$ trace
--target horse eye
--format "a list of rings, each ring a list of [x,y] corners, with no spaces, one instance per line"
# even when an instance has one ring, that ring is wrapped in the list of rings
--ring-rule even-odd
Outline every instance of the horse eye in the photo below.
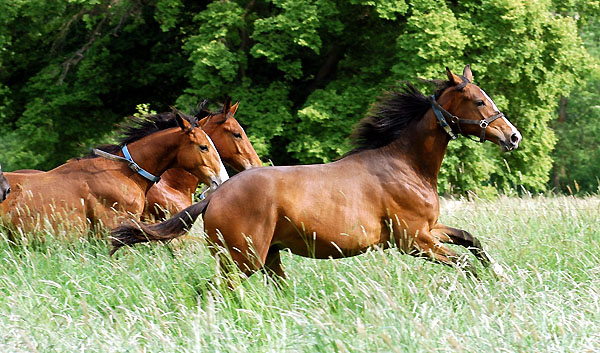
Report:
[[[235,138],[240,139],[242,138],[241,134],[236,132],[235,132],[233,133],[232,133]]]
[[[474,103],[479,107],[482,106],[485,106],[485,102],[483,100],[479,100]]]
[[[201,151],[208,151],[208,146],[206,145],[200,145],[199,148]]]

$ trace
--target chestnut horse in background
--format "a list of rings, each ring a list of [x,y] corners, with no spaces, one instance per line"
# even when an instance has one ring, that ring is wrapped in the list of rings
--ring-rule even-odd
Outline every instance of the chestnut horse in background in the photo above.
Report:
[[[201,113],[204,117],[198,123],[209,136],[213,142],[223,161],[237,171],[241,171],[263,165],[249,140],[244,130],[234,116],[239,106],[239,102],[231,106],[231,98],[227,98],[220,112],[215,113],[203,110],[192,114],[197,115]],[[194,175],[182,169],[174,168],[164,172],[159,182],[151,187],[146,196],[147,203],[144,213],[145,218],[152,216],[156,219],[164,218],[166,209],[172,216],[193,203],[193,194],[199,185],[200,179]],[[167,118],[174,113],[162,113]]]
[[[96,155],[72,160],[48,172],[5,173],[13,188],[13,192],[0,207],[0,216],[11,221],[13,225],[27,231],[42,229],[50,224],[56,232],[60,223],[76,227],[83,232],[90,227],[103,226],[116,226],[119,218],[128,213],[140,216],[145,204],[145,194],[167,168],[181,168],[191,173],[208,185],[217,186],[227,178],[227,174],[217,152],[208,136],[197,124],[197,118],[177,113],[172,119],[138,120],[127,130],[120,146],[112,145],[103,146],[100,150],[95,150]]]
[[[124,225],[113,230],[113,252],[122,246],[152,240],[165,241],[185,233],[200,214],[204,214],[204,225],[212,251],[220,264],[229,257],[247,277],[261,269],[280,277],[284,277],[279,250],[290,249],[293,254],[318,258],[336,258],[355,255],[375,246],[386,248],[393,242],[400,251],[441,263],[473,270],[472,264],[444,244],[453,243],[466,247],[487,266],[491,261],[478,240],[468,232],[439,223],[439,198],[437,190],[438,175],[449,141],[461,135],[473,135],[496,144],[504,151],[517,149],[522,136],[500,111],[486,93],[472,82],[472,72],[467,64],[461,77],[446,69],[448,81],[436,81],[438,89],[433,96],[425,96],[410,84],[384,97],[372,108],[372,114],[359,123],[353,135],[356,148],[339,160],[330,164],[257,168],[236,175],[204,200],[184,210],[165,222],[153,225]],[[501,273],[502,267],[494,263],[494,272]]]
[[[3,202],[11,191],[10,185],[2,170],[0,164],[0,203]]]

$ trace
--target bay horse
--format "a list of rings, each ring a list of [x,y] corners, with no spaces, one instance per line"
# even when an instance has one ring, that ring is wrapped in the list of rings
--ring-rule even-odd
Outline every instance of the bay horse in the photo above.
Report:
[[[120,145],[106,145],[94,151],[94,155],[72,160],[48,172],[26,171],[22,173],[5,173],[14,190],[0,208],[0,216],[8,220],[15,226],[26,232],[51,226],[55,231],[63,224],[75,227],[82,231],[102,225],[112,227],[127,213],[140,215],[144,207],[146,193],[164,171],[170,168],[182,168],[214,188],[221,184],[228,176],[216,150],[209,137],[198,125],[197,118],[177,112],[172,119],[135,120],[125,132]]]
[[[10,185],[2,170],[0,164],[0,203],[1,203],[7,198],[8,194],[10,194],[11,190]]]
[[[205,115],[198,123],[212,140],[223,162],[229,165],[237,171],[241,171],[262,165],[261,161],[249,140],[244,130],[234,116],[239,106],[239,102],[232,105],[231,98],[227,97],[220,112],[213,112],[202,110],[191,113],[196,116],[200,114]],[[147,203],[144,212],[144,218],[162,219],[165,215],[165,209],[171,216],[193,204],[193,195],[200,182],[199,178],[183,169],[173,168],[164,172],[160,181],[151,187],[146,196]]]
[[[113,254],[119,247],[140,242],[169,240],[186,232],[198,216],[202,214],[210,249],[220,263],[230,260],[248,277],[260,269],[279,279],[285,277],[280,258],[280,250],[288,249],[294,254],[317,258],[336,258],[357,255],[373,247],[388,248],[392,243],[402,252],[473,271],[472,264],[444,244],[452,243],[466,247],[486,266],[492,262],[478,239],[466,231],[439,223],[439,198],[437,190],[438,175],[449,141],[461,135],[473,135],[499,145],[502,151],[517,149],[522,137],[520,133],[499,110],[487,94],[472,82],[472,72],[468,64],[461,75],[455,75],[446,67],[447,81],[436,81],[438,89],[433,96],[425,96],[409,83],[384,97],[372,108],[371,114],[359,122],[353,134],[355,148],[342,158],[329,164],[256,168],[235,176],[204,200],[187,208],[165,222],[154,224],[125,224],[112,231]],[[503,268],[495,263],[493,269],[499,276]]]

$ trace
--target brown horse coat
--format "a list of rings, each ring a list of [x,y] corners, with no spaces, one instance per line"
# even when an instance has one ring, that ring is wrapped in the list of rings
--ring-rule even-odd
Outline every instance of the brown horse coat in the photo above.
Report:
[[[205,200],[184,210],[166,222],[154,225],[135,225],[121,226],[113,231],[115,249],[123,245],[152,240],[167,240],[182,234],[199,214],[204,214],[204,226],[214,254],[221,257],[226,253],[247,276],[261,268],[280,276],[284,275],[279,255],[280,249],[290,249],[294,254],[319,258],[350,256],[360,253],[373,246],[387,247],[392,242],[403,252],[451,265],[466,262],[443,243],[453,243],[468,247],[484,264],[490,262],[479,241],[468,232],[438,223],[439,199],[437,191],[438,174],[450,137],[437,120],[430,100],[410,85],[405,90],[391,94],[375,107],[373,115],[362,120],[354,134],[358,147],[342,159],[328,164],[285,167],[268,167],[255,169],[236,175]],[[480,136],[499,145],[504,151],[517,148],[522,136],[511,123],[499,113],[497,107],[480,88],[471,83],[472,73],[468,65],[460,77],[447,70],[448,79],[435,95],[435,100],[453,119],[448,121],[453,133]],[[488,126],[480,122],[493,118]],[[452,122],[456,116],[462,120]]]
[[[123,162],[94,157],[72,160],[48,172],[32,173],[5,173],[13,188],[13,192],[0,207],[0,215],[25,232],[44,228],[49,224],[56,230],[65,225],[75,227],[83,232],[91,226],[115,226],[120,218],[127,213],[140,215],[144,207],[145,194],[153,183],[131,169]],[[174,121],[157,128],[156,122],[147,122],[142,127],[128,131],[130,135],[138,135],[128,139],[128,147],[132,157],[142,168],[155,175],[160,175],[169,168],[177,167],[187,170],[206,183],[217,185],[221,183],[220,175],[224,170],[218,154],[204,131],[184,119],[178,118]],[[124,156],[118,147],[114,154]]]

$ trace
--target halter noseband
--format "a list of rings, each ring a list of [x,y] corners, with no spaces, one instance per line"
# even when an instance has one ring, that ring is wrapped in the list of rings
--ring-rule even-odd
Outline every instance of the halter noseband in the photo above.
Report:
[[[127,145],[122,146],[122,150],[124,157],[117,156],[101,150],[97,149],[93,149],[93,153],[98,156],[108,159],[127,163],[128,167],[146,179],[154,183],[158,183],[161,179],[160,176],[156,176],[148,172],[139,166],[133,159],[130,154],[128,150]]]
[[[434,113],[440,125],[449,136],[450,136],[451,140],[457,139],[459,133],[473,140],[470,136],[463,134],[460,128],[460,124],[471,124],[478,125],[481,129],[480,138],[479,142],[483,143],[485,140],[485,132],[487,127],[494,121],[499,118],[504,117],[504,114],[500,112],[482,120],[476,120],[462,119],[452,114],[443,108],[436,100],[434,95],[432,95],[427,98],[431,104]],[[445,119],[447,118],[458,127],[458,134],[454,132],[452,128]],[[464,87],[468,82],[467,78],[463,78],[463,82],[460,84]]]

